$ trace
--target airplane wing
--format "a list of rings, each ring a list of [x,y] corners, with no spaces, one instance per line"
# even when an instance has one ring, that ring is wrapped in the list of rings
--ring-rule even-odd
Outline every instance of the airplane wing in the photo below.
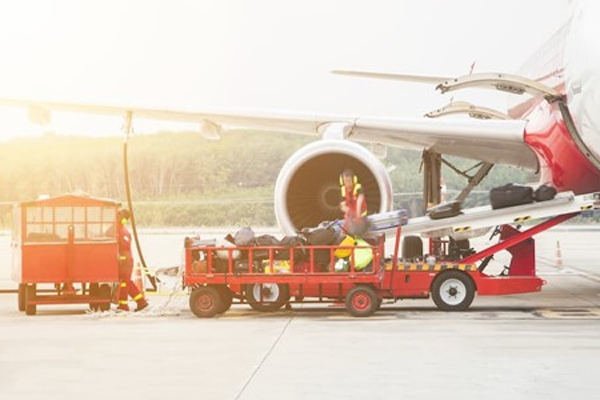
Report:
[[[400,118],[354,115],[348,116],[315,114],[295,112],[273,112],[254,110],[246,110],[210,111],[206,112],[99,105],[0,98],[0,106],[26,108],[31,116],[43,116],[35,119],[49,120],[50,112],[60,112],[123,116],[129,113],[135,118],[199,123],[201,132],[212,138],[217,137],[223,131],[234,129],[254,129],[275,132],[313,135],[319,137],[340,139],[344,138],[361,142],[375,142],[399,147],[419,150],[430,149],[440,153],[474,159],[496,164],[506,164],[529,169],[537,169],[537,160],[533,152],[524,142],[524,136],[526,121],[500,120]]]

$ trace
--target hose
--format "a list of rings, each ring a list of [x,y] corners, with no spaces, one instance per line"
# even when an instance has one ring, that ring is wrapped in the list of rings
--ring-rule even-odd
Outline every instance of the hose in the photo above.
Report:
[[[129,177],[128,158],[128,140],[131,129],[131,121],[132,115],[130,111],[127,114],[124,131],[123,152],[123,161],[124,181],[125,185],[128,208],[130,215],[133,236],[135,241],[137,252],[144,271],[153,287],[151,291],[157,291],[157,281],[156,277],[150,274],[146,264],[138,237],[133,207]]]

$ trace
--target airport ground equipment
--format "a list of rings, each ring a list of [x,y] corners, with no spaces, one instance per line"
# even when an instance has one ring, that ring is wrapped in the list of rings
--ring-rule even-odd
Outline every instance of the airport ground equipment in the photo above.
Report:
[[[116,235],[117,214],[120,203],[111,200],[75,195],[65,195],[22,203],[14,207],[12,245],[13,256],[12,277],[18,284],[18,305],[20,311],[25,311],[28,316],[36,314],[37,306],[55,304],[88,304],[92,310],[109,310],[114,287],[118,282],[118,245]]]
[[[183,285],[190,289],[190,308],[197,317],[211,317],[226,311],[231,307],[233,301],[245,303],[257,311],[274,311],[290,303],[343,302],[351,316],[366,317],[377,311],[383,300],[387,302],[415,298],[432,298],[439,310],[460,311],[468,309],[476,295],[501,295],[536,292],[541,291],[545,281],[536,275],[535,244],[533,236],[584,212],[599,208],[598,194],[576,196],[568,193],[557,196],[556,200],[530,205],[493,210],[488,207],[465,211],[464,215],[435,221],[424,217],[395,228],[393,254],[385,254],[385,235],[380,234],[367,239],[367,243],[360,246],[281,246],[219,247],[212,240],[186,239]],[[490,224],[497,224],[492,236],[497,238],[497,243],[481,250],[472,249],[467,238],[452,238],[452,234],[468,233]],[[511,255],[510,261],[501,272],[490,272],[489,263],[494,254],[505,250]],[[372,253],[372,261],[367,268],[358,270],[356,260],[366,251]],[[429,254],[423,254],[422,238],[413,234],[419,232],[424,236],[429,236]],[[347,267],[340,267],[341,259],[348,260]],[[412,236],[400,237],[408,231]],[[540,222],[536,225],[531,223],[537,218]]]

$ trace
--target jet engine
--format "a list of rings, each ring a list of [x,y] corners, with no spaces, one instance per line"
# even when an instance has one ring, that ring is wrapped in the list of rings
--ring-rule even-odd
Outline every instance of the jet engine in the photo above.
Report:
[[[340,207],[341,195],[340,173],[347,168],[352,169],[362,186],[370,214],[389,211],[393,203],[393,194],[388,173],[383,165],[369,150],[358,144],[347,140],[335,139],[323,139],[305,146],[294,153],[283,166],[276,181],[274,197],[275,213],[280,228],[287,234],[292,234],[305,227],[313,227],[324,221],[332,221],[343,217]]]

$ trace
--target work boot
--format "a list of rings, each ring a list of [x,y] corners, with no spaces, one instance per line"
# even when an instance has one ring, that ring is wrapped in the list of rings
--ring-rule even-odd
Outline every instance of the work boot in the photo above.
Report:
[[[141,298],[137,303],[137,307],[135,311],[136,312],[140,311],[148,307],[149,303],[145,300],[147,299]]]
[[[117,313],[122,312],[129,312],[130,310],[128,306],[126,305],[119,305],[116,310]]]

